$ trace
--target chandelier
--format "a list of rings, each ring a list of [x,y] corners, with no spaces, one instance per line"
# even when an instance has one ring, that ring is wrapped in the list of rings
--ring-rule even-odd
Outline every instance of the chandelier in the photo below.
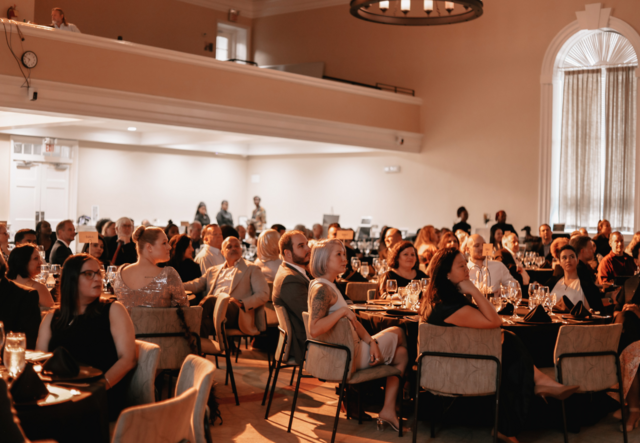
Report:
[[[455,0],[451,1],[431,0],[351,0],[350,7],[351,14],[360,19],[377,23],[393,25],[414,26],[423,26],[453,24],[473,20],[483,15],[483,0]]]

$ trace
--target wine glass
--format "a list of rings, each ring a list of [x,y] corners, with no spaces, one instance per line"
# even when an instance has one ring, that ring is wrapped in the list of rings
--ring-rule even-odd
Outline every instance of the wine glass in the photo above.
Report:
[[[52,264],[51,267],[50,271],[56,281],[58,281],[60,277],[61,269],[60,265],[56,264]]]
[[[548,301],[549,299],[549,312],[552,312],[553,307],[556,305],[558,298],[556,293],[551,293],[549,296]]]
[[[545,286],[540,286],[538,292],[539,290],[539,297],[540,303],[538,303],[543,305],[543,307],[547,305],[549,297],[549,287]]]
[[[422,290],[422,286],[420,280],[412,280],[408,286],[410,298],[410,307],[414,310],[416,305],[419,301],[419,297]]]
[[[366,279],[369,274],[369,267],[368,263],[365,262],[361,264],[360,271],[361,275]]]
[[[502,308],[502,304],[503,300],[501,296],[495,295],[495,296],[491,298],[491,302],[494,307],[494,308],[498,313]]]
[[[533,297],[540,285],[536,282],[531,282],[529,285],[528,290],[530,300]]]
[[[422,291],[425,292],[426,292],[427,288],[429,284],[430,279],[428,278],[423,278],[419,281],[421,282]]]
[[[117,272],[117,267],[115,266],[108,266],[106,274],[106,278],[108,283],[113,287]]]
[[[355,272],[359,272],[361,267],[361,261],[358,259],[354,257],[351,262],[352,268]]]
[[[514,320],[518,318],[516,312],[522,299],[521,289],[518,282],[513,281],[508,284],[509,301],[514,305],[514,311],[512,317]]]
[[[398,290],[398,285],[396,280],[390,279],[386,281],[386,289],[388,294],[390,299]]]
[[[372,264],[375,270],[376,270],[376,274],[379,275],[380,273],[381,266],[381,262],[379,258],[374,258],[372,262]]]
[[[25,366],[26,336],[24,333],[20,333],[8,332],[6,339],[6,345],[4,348],[4,362],[11,376],[15,378],[21,373]]]
[[[0,350],[2,349],[5,339],[5,332],[4,325],[2,321],[0,321]]]

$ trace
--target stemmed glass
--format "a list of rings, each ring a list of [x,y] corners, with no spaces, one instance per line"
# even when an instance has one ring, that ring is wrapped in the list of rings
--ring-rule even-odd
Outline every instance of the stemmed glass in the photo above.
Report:
[[[512,320],[518,319],[516,312],[522,299],[521,289],[518,282],[509,282],[508,289],[508,295],[509,301],[514,305],[514,311],[512,316]]]
[[[26,336],[24,333],[20,333],[8,332],[6,339],[6,345],[4,348],[4,362],[11,376],[15,378],[22,372],[25,366]]]
[[[60,265],[56,264],[52,264],[50,270],[51,273],[56,281],[58,281],[60,277],[61,269]]]
[[[529,285],[528,290],[529,297],[530,301],[533,297],[535,297],[536,293],[540,285],[536,282],[531,282]],[[531,305],[531,301],[530,302]]]
[[[549,287],[545,286],[540,286],[538,290],[540,303],[538,304],[543,304],[541,305],[546,306],[548,304],[549,294]]]
[[[391,280],[387,280],[386,285],[387,295],[388,293],[387,299],[391,299],[394,293],[395,294],[396,293],[398,289],[398,285],[396,280],[390,279]]]
[[[107,267],[106,278],[108,283],[113,287],[114,285],[115,280],[117,272],[117,267],[115,266],[109,266]]]
[[[352,268],[355,272],[359,272],[361,267],[361,262],[358,258],[354,257],[353,257],[351,261],[351,264]]]
[[[361,264],[360,271],[361,275],[366,279],[369,274],[369,267],[368,263],[365,262]]]
[[[38,250],[40,255],[43,262],[46,260],[46,253],[43,245],[38,245]]]
[[[426,292],[427,288],[429,284],[430,279],[428,278],[423,278],[419,281],[421,282],[422,292]]]
[[[1,351],[5,340],[5,332],[4,325],[2,321],[0,321],[0,349]]]
[[[381,266],[381,262],[379,258],[374,258],[372,262],[372,264],[375,270],[376,270],[376,274],[379,275],[380,273]]]
[[[422,290],[422,286],[420,280],[413,280],[409,283],[408,287],[410,302],[410,308],[414,310],[419,301],[419,296]]]

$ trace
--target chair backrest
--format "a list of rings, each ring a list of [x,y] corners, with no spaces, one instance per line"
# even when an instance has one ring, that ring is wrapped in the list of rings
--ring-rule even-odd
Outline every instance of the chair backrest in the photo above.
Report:
[[[136,345],[138,353],[138,362],[126,391],[125,403],[127,407],[155,403],[155,386],[154,382],[161,352],[160,346],[140,340],[136,340]]]
[[[473,395],[485,395],[495,392],[496,386],[497,364],[491,360],[484,360],[428,356],[423,359],[420,377],[420,385],[426,389],[444,394]],[[419,327],[419,356],[424,352],[434,352],[493,356],[501,360],[501,329],[477,329],[458,327],[444,327],[421,323]]]
[[[376,289],[370,289],[368,290],[367,291],[367,300],[371,300],[375,299],[376,291]]]
[[[175,395],[176,397],[191,388],[196,388],[198,392],[192,419],[195,438],[195,443],[206,443],[205,432],[204,426],[209,426],[204,421],[206,408],[214,378],[215,365],[207,359],[193,355],[189,355],[185,360],[180,371],[176,387]]]
[[[226,351],[228,347],[224,325],[226,318],[227,310],[230,296],[224,292],[216,296],[216,302],[213,314],[213,321],[216,334],[216,339],[222,352]]]
[[[619,341],[623,326],[622,324],[613,324],[609,325],[565,325],[560,328],[555,348],[554,359],[557,372],[559,359],[563,354],[576,353],[605,352],[617,352]],[[580,385],[580,391],[597,391],[606,389],[618,383],[615,358],[612,354],[608,356],[569,357],[561,359],[560,366],[562,373],[562,383],[566,385]]]
[[[179,442],[185,439],[194,443],[193,424],[191,418],[197,398],[197,391],[194,387],[177,397],[148,405],[132,407],[124,410],[120,415],[115,426],[112,443],[140,443]]]
[[[180,368],[186,356],[192,353],[178,317],[177,308],[160,308],[134,307],[131,311],[131,317],[134,325],[136,337],[144,341],[158,344],[162,350],[158,366],[159,370]],[[199,334],[202,317],[202,308],[198,306],[187,308],[182,308],[187,325],[192,333]],[[151,334],[174,334],[174,336],[154,337],[144,336]]]
[[[345,292],[348,298],[355,302],[367,302],[367,295],[368,291],[372,289],[375,290],[377,285],[375,283],[355,282],[348,282],[346,288]]]
[[[307,348],[306,360],[305,370],[315,377],[324,380],[337,382],[341,382],[343,377],[347,356],[345,350],[326,347],[311,343]],[[354,353],[355,345],[349,320],[342,318],[336,323],[332,329],[314,339],[318,341],[346,346],[350,350],[351,364],[347,379],[350,379],[355,362]],[[310,320],[309,312],[303,312],[303,318],[307,335],[307,339],[312,339],[309,326]]]
[[[288,361],[290,353],[292,340],[296,339],[292,336],[292,331],[293,331],[290,319],[285,307],[276,305],[273,305],[278,319],[278,323],[281,329],[285,331],[286,335],[286,346],[284,342],[285,338],[281,333],[275,355],[277,359],[284,345],[284,353],[281,360],[285,363]]]

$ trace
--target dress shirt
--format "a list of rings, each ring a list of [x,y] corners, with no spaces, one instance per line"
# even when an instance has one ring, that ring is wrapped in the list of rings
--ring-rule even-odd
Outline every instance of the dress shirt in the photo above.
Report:
[[[568,299],[572,301],[574,305],[581,301],[582,301],[584,306],[588,309],[590,308],[589,304],[582,289],[580,280],[579,278],[574,280],[569,284],[566,284],[563,276],[558,282],[551,291],[552,294],[555,293],[557,297],[556,302],[559,302],[563,296],[567,296]]]
[[[611,252],[602,259],[598,268],[598,279],[602,282],[614,282],[614,277],[621,276],[633,276],[637,269],[636,265],[633,258],[623,253],[620,257]]]
[[[209,245],[204,245],[202,249],[195,258],[194,261],[199,264],[203,276],[209,268],[222,264],[225,262],[224,256],[221,254],[220,249],[214,247]]]
[[[233,266],[229,267],[225,264],[220,272],[219,272],[217,281],[216,282],[214,290],[214,296],[224,293],[225,294],[230,294],[232,285],[233,279],[237,271],[238,267],[237,267],[239,260]]]
[[[310,279],[305,269],[297,265],[290,262],[285,262],[286,265],[291,267],[293,268],[299,272],[309,280],[311,280]]]
[[[510,282],[514,282],[517,281],[513,278],[508,269],[504,264],[498,261],[487,261],[487,267],[489,271],[489,277],[490,291],[493,293],[498,292],[501,284],[505,286]],[[468,262],[468,267],[470,271],[470,279],[476,276],[481,272],[482,268],[471,261]]]
[[[51,26],[55,29],[72,32],[81,33],[81,32],[77,27],[76,25],[69,23],[65,25],[63,22],[61,26],[59,26],[55,23]]]

